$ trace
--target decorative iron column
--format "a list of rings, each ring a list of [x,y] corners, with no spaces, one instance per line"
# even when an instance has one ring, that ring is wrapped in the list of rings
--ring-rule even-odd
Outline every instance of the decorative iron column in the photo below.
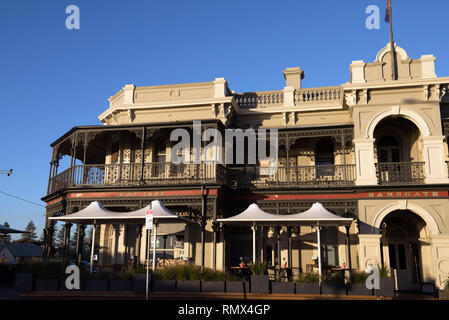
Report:
[[[137,256],[135,260],[136,266],[137,268],[140,264],[141,250],[142,230],[143,226],[142,224],[139,224],[136,226],[137,230],[136,235],[137,233],[136,240],[136,256]]]
[[[287,227],[288,237],[288,267],[291,268],[292,268],[292,232],[291,227]]]
[[[73,223],[67,222],[64,225],[64,241],[63,254],[65,261],[68,258],[70,249],[70,235],[72,224]]]
[[[76,257],[77,265],[80,265],[82,260],[83,252],[83,247],[85,235],[85,231],[86,225],[82,224],[77,224],[77,237],[76,248],[75,253],[76,251]]]

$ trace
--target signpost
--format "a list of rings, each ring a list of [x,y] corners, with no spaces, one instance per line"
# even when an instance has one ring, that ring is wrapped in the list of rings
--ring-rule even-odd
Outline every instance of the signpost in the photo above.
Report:
[[[153,228],[153,211],[154,210],[150,209],[146,212],[145,226],[146,230],[147,240],[146,269],[146,300],[149,300],[149,261],[150,241],[150,237],[149,233]]]

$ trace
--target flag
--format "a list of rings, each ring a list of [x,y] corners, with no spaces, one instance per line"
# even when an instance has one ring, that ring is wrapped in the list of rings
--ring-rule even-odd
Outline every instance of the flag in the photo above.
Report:
[[[390,22],[391,14],[391,0],[387,0],[386,5],[385,18],[385,22],[389,23]]]

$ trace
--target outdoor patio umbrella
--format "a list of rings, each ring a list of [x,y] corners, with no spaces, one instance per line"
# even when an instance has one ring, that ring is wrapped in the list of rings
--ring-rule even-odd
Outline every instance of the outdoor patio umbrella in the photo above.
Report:
[[[279,222],[279,215],[267,213],[260,209],[260,207],[256,203],[252,203],[246,210],[241,213],[229,218],[217,219],[218,222],[220,222],[232,225],[250,225],[253,232],[253,240],[252,247],[253,259],[253,263],[255,263],[256,253],[256,225],[270,225],[275,224]]]
[[[166,223],[172,223],[179,219],[188,221],[186,219],[178,216],[169,210],[158,200],[154,200],[150,205],[138,210],[127,212],[116,212],[106,209],[100,202],[96,201],[92,202],[89,206],[77,212],[67,215],[52,217],[48,220],[53,220],[66,221],[83,224],[93,224],[93,229],[92,244],[91,246],[90,271],[93,272],[93,258],[95,238],[95,232],[97,223],[105,224],[110,223],[142,223],[145,219],[147,210],[153,210],[153,218],[157,221],[154,233],[154,239],[156,239],[157,229],[157,223],[161,222]],[[155,263],[153,258],[153,269],[154,271]],[[153,253],[153,257],[155,257],[155,250]]]
[[[295,221],[303,225],[310,225],[316,227],[317,231],[318,260],[319,276],[319,283],[321,288],[322,269],[321,271],[321,249],[320,230],[322,226],[348,226],[353,222],[353,218],[344,218],[334,214],[326,209],[320,202],[316,202],[307,210],[301,213],[282,216],[284,220],[288,220]]]
[[[27,233],[27,231],[23,231],[14,229],[4,225],[0,224],[0,233],[6,234],[15,233]]]

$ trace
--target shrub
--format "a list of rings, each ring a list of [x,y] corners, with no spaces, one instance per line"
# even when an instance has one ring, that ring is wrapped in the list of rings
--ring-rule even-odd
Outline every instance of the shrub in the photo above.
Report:
[[[318,283],[319,281],[319,276],[317,273],[313,273],[309,272],[311,273],[304,273],[297,276],[295,280],[297,282],[314,283]]]
[[[31,273],[37,279],[58,279],[66,276],[65,271],[68,264],[64,262],[54,262],[40,261],[22,265],[20,267],[20,272]]]
[[[449,274],[447,278],[443,283],[444,287],[445,290],[449,291]]]
[[[364,272],[359,271],[355,271],[351,273],[351,283],[365,283],[368,277],[368,274]]]
[[[196,266],[190,265],[184,265],[182,266],[167,267],[162,269],[157,269],[153,274],[155,279],[160,280],[196,280],[215,281],[236,280],[237,278],[225,272],[218,271],[205,268],[202,272],[201,268]]]
[[[390,278],[391,276],[390,272],[390,268],[386,265],[382,264],[381,266],[380,264],[378,265],[379,271],[379,276],[382,278]]]
[[[268,265],[265,263],[260,262],[256,261],[251,267],[251,271],[253,275],[267,275],[268,273]]]

